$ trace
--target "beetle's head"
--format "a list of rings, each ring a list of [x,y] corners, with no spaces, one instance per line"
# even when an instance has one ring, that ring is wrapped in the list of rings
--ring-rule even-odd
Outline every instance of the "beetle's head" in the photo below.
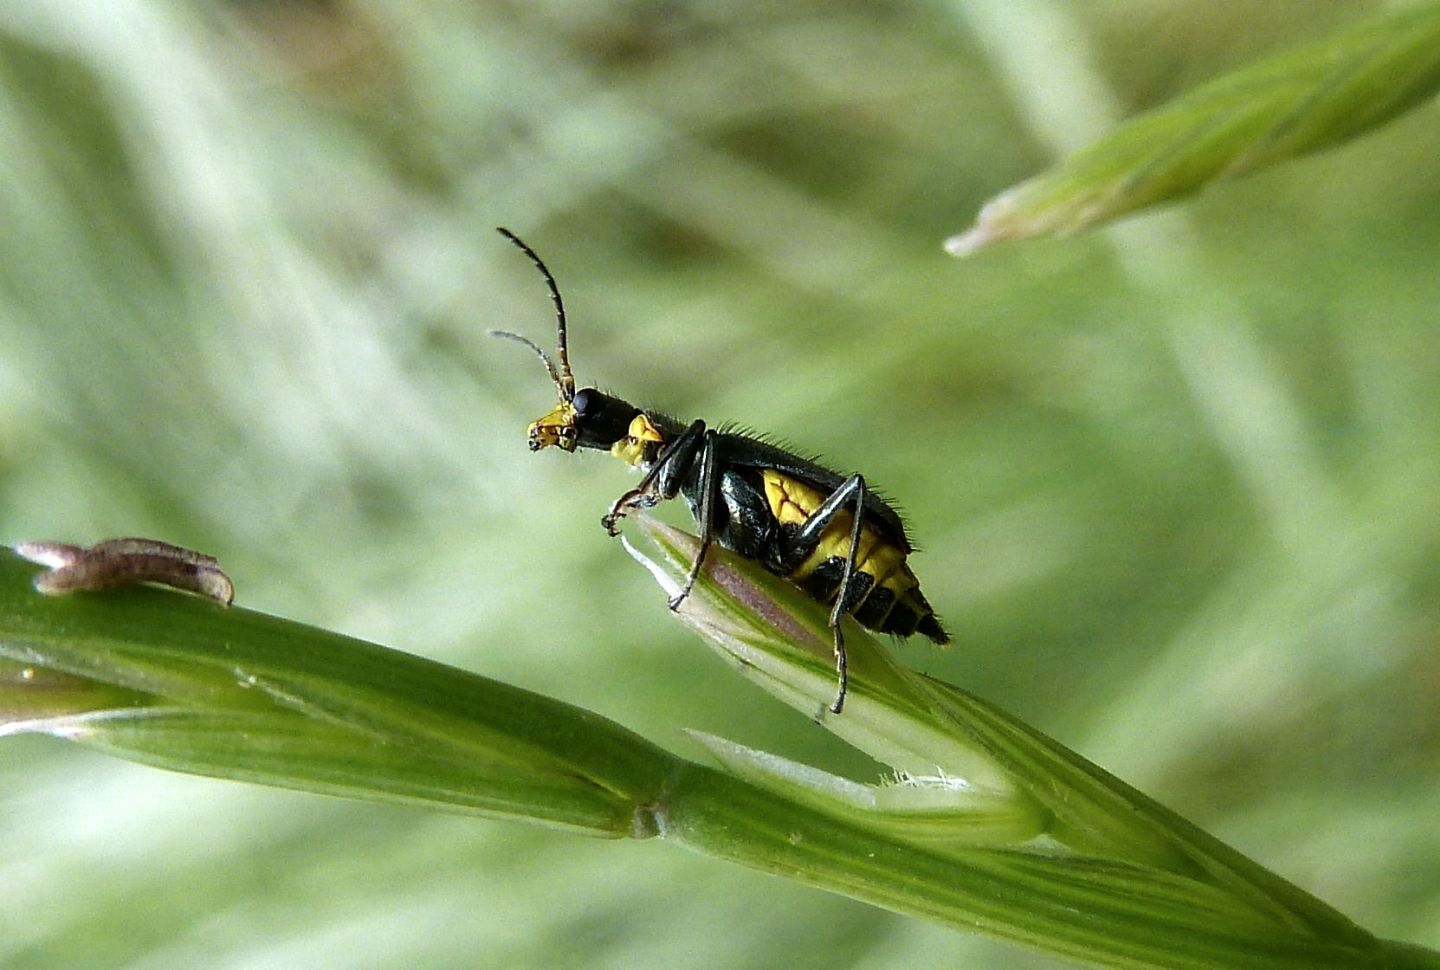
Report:
[[[529,425],[527,433],[530,450],[537,451],[554,446],[571,453],[579,448],[613,450],[617,442],[631,434],[633,420],[643,412],[625,401],[592,388],[579,390],[570,400],[563,400],[549,412]]]
[[[558,335],[556,355],[554,359],[535,343],[522,335],[507,331],[491,330],[491,335],[507,338],[525,345],[542,360],[559,397],[559,403],[546,414],[529,425],[527,432],[529,448],[535,452],[554,445],[569,453],[581,448],[612,450],[617,442],[626,437],[632,421],[641,411],[626,402],[592,388],[577,390],[568,358],[566,319],[562,298],[553,276],[538,255],[513,233],[503,227],[497,230],[529,257],[545,278],[556,310]]]

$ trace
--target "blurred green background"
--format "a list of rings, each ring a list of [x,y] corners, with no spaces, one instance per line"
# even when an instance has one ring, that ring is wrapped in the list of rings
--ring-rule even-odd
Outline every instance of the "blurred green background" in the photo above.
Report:
[[[905,509],[923,549],[912,562],[957,639],[950,652],[902,646],[911,663],[1004,705],[1382,934],[1440,947],[1440,189],[1433,105],[1356,143],[1089,236],[1011,246],[956,263],[939,249],[987,197],[1195,82],[1375,9],[1376,4],[1259,0],[927,3],[595,2],[49,0],[0,3],[0,501],[4,540],[152,535],[217,554],[239,585],[239,603],[409,650],[572,701],[693,755],[681,728],[695,727],[873,781],[882,770],[735,677],[665,613],[663,594],[598,527],[599,514],[631,480],[616,461],[526,452],[523,427],[554,401],[538,361],[483,331],[506,326],[549,345],[554,323],[540,276],[492,228],[509,225],[546,257],[566,292],[577,376],[669,412],[756,427],[868,477]],[[32,737],[0,744],[0,963],[7,967],[1053,967],[1057,963],[654,844],[599,843],[508,824],[358,804],[163,773]]]

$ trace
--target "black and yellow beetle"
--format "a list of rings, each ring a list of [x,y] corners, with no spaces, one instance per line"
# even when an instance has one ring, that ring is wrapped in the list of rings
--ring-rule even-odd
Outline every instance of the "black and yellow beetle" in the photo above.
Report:
[[[903,637],[919,632],[940,645],[950,641],[906,561],[912,547],[899,514],[871,490],[861,474],[845,476],[750,435],[708,428],[702,419],[686,423],[591,388],[577,390],[568,357],[565,308],[555,279],[539,256],[507,228],[498,231],[524,252],[544,275],[559,321],[556,359],[529,339],[513,332],[494,330],[490,334],[521,342],[541,358],[558,393],[561,403],[527,428],[532,452],[555,446],[572,453],[579,448],[605,450],[644,474],[638,485],[619,496],[601,522],[610,535],[618,536],[617,523],[631,509],[647,508],[680,495],[685,498],[700,528],[700,550],[679,593],[670,599],[670,609],[677,609],[692,589],[712,541],[760,564],[829,606],[839,687],[830,711],[840,714],[848,688],[846,653],[840,620],[848,614],[866,628]]]

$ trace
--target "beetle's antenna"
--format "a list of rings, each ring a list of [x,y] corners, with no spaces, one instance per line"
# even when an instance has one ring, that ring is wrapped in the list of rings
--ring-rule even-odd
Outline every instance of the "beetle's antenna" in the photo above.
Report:
[[[546,367],[552,381],[561,395],[562,400],[566,400],[564,387],[559,374],[550,356],[541,348],[528,338],[513,332],[495,329],[491,329],[486,332],[492,336],[507,338],[523,344],[540,357]]]
[[[556,311],[558,330],[557,355],[559,364],[558,368],[549,356],[534,343],[525,337],[506,331],[490,331],[493,335],[507,337],[521,342],[537,353],[545,364],[556,387],[562,401],[572,401],[575,395],[575,381],[568,358],[566,315],[562,297],[556,280],[544,262],[535,251],[515,234],[504,227],[497,227],[497,231],[523,252],[539,270],[545,279]]]

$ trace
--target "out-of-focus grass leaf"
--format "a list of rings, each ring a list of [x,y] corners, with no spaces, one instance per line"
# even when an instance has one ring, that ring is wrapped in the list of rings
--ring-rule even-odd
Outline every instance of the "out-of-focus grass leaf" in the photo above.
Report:
[[[1178,198],[1218,181],[1348,140],[1392,118],[1432,96],[1440,82],[1440,4],[1429,4],[1359,25],[1212,80],[1164,106],[1136,118],[1049,171],[1002,192],[983,207],[973,227],[945,241],[948,252],[961,257],[993,243],[1086,229],[1138,209]]]

